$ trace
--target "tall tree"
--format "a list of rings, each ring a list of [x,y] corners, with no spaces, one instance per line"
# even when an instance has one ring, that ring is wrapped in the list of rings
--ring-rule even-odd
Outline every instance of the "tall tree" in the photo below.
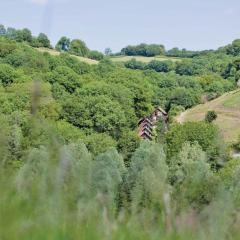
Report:
[[[110,56],[112,54],[112,50],[110,48],[106,48],[104,52],[106,56]]]
[[[42,33],[40,33],[37,38],[38,42],[43,46],[41,47],[46,47],[47,48],[51,47],[50,41],[47,36],[46,34]]]
[[[17,30],[13,28],[9,27],[8,26],[6,34],[8,38],[13,39],[17,38],[16,37],[16,34]]]
[[[0,36],[2,36],[6,35],[6,30],[4,26],[5,25],[0,25]]]
[[[76,39],[71,41],[69,51],[73,54],[80,56],[87,56],[87,55],[89,52],[89,50],[86,45],[83,41],[79,39]]]
[[[26,28],[22,29],[24,30],[20,30],[22,34],[22,41],[31,42],[32,40],[32,34],[30,30]]]
[[[70,39],[64,36],[63,37],[62,36],[58,42],[55,47],[57,49],[55,50],[62,51],[68,51],[70,46]]]

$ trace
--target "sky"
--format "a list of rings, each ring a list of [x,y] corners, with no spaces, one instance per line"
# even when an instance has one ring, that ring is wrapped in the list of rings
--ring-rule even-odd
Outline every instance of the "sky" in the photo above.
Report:
[[[141,43],[154,43],[166,45],[167,50],[174,47],[185,48],[192,50],[215,49],[219,47],[230,43],[235,39],[240,37],[240,0],[0,0],[0,24],[10,27],[14,27],[18,29],[29,28],[35,36],[40,32],[46,33],[54,45],[61,36],[67,36],[72,39],[81,39],[85,41],[90,49],[102,51],[109,46],[115,52],[128,45],[133,45]]]

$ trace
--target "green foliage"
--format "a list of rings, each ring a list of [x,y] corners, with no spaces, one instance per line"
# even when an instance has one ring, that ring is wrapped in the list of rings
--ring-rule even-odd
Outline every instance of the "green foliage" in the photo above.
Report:
[[[174,64],[173,62],[169,60],[170,61],[160,61],[154,60],[150,62],[147,66],[148,69],[152,69],[156,71],[157,72],[169,72],[173,70],[174,70]]]
[[[47,36],[46,34],[42,33],[40,33],[37,38],[38,41],[41,47],[50,48],[51,46],[50,41]]]
[[[182,106],[186,109],[196,105],[200,103],[200,92],[194,91],[193,89],[177,88],[171,93],[170,100],[170,105],[177,105]]]
[[[124,157],[125,161],[126,160],[126,164],[129,164],[129,162],[127,162],[131,158],[132,154],[137,148],[138,147],[140,142],[140,138],[137,136],[136,131],[125,130],[123,133],[122,132],[120,138],[118,141],[118,148],[120,152],[121,152]]]
[[[165,135],[168,129],[167,129],[168,127],[166,122],[162,121],[158,121],[155,127],[155,141],[159,143],[163,143],[165,138]]]
[[[89,52],[89,50],[86,45],[82,40],[76,39],[74,40],[72,40],[69,47],[69,52],[72,54],[79,56],[87,56]]]
[[[171,127],[170,131],[166,135],[166,142],[168,151],[168,155],[170,158],[177,155],[182,148],[183,144],[186,142],[192,143],[197,142],[206,153],[209,159],[213,165],[217,165],[222,163],[225,159],[224,152],[224,144],[220,142],[218,128],[214,125],[208,123],[202,122],[193,123],[195,122],[189,122],[182,125],[177,124]]]
[[[138,61],[137,60],[133,58],[134,59],[132,59],[129,61],[125,63],[125,67],[132,69],[136,69],[143,70],[146,68],[146,64],[142,63],[144,62]]]
[[[5,36],[6,34],[6,30],[4,26],[5,25],[0,24],[0,36]]]
[[[28,47],[27,47],[23,49],[17,49],[10,54],[9,53],[3,61],[11,65],[16,68],[19,67],[25,68],[25,70],[31,72],[32,70],[40,72],[44,72],[48,71],[48,63],[46,59],[40,54],[36,52]]]
[[[114,196],[116,196],[116,191],[118,186],[123,180],[122,176],[125,171],[125,168],[122,157],[118,154],[116,150],[112,149],[113,150],[110,150],[105,153],[103,153],[96,157],[93,168],[93,186],[96,192],[100,192],[100,193],[108,195],[114,199]]]
[[[56,50],[61,51],[68,51],[70,47],[70,39],[64,36],[65,37],[61,37],[59,41],[57,42],[56,47],[55,45]]]
[[[73,70],[68,67],[64,66],[58,66],[53,72],[47,76],[47,80],[52,84],[54,83],[58,83],[63,86],[64,86],[66,90],[70,93],[73,93],[76,89],[77,88],[81,86],[81,82],[79,76]]]
[[[72,97],[66,100],[63,104],[63,111],[62,116],[68,121],[74,125],[80,128],[94,129],[96,131],[101,133],[105,132],[109,134],[114,137],[118,137],[120,133],[120,129],[126,124],[126,120],[124,116],[124,112],[118,102],[112,100],[107,97],[103,96],[87,97],[83,98],[79,101],[78,97]]]
[[[234,144],[234,147],[238,150],[240,150],[240,137],[239,135],[237,143]]]
[[[178,207],[183,208],[189,208],[189,206],[195,208],[199,208],[210,203],[214,196],[217,188],[217,182],[214,176],[212,171],[211,173],[210,164],[206,161],[208,160],[206,155],[198,144],[191,145],[187,143],[182,146],[182,149],[174,160],[170,162],[171,179],[177,187],[174,190],[174,197],[178,203]]]
[[[111,137],[108,134],[104,133],[92,133],[84,138],[84,140],[86,143],[87,147],[91,153],[92,153],[95,155],[106,152],[108,149],[112,148],[116,148],[117,144],[117,142]]]
[[[149,57],[153,56],[160,55],[164,54],[165,50],[164,46],[163,45],[151,44],[150,45],[144,44],[139,44],[141,45],[133,46],[126,46],[128,47],[124,48],[121,50],[121,54],[131,56],[137,56],[137,55],[141,56],[145,56]]]
[[[106,48],[104,52],[106,56],[110,56],[112,54],[112,50],[110,48]]]
[[[163,202],[164,194],[167,194],[168,189],[166,179],[167,181],[168,167],[166,161],[165,155],[162,147],[156,144],[153,144],[149,142],[142,142],[140,146],[133,155],[131,159],[131,164],[129,169],[128,180],[129,188],[131,189],[132,195],[131,193],[132,207],[134,212],[138,211],[142,208],[153,208],[157,214],[161,213],[164,209]]]
[[[221,181],[226,188],[229,189],[231,185],[234,178],[234,174],[236,170],[240,165],[239,161],[238,159],[234,159],[226,163],[226,165],[218,172],[219,178],[220,176]]]
[[[194,57],[199,55],[201,53],[198,51],[190,51],[185,49],[173,48],[169,50],[166,53],[167,56],[175,57],[179,57],[183,58],[184,56],[184,58],[189,57]]]
[[[14,82],[15,78],[17,77],[16,74],[17,76],[15,69],[10,66],[6,64],[0,64],[0,81],[3,86],[7,86]]]
[[[217,119],[217,113],[214,111],[209,111],[206,113],[205,120],[206,122],[210,123]]]
[[[201,65],[196,64],[193,62],[189,60],[184,60],[186,61],[179,62],[176,67],[176,73],[182,75],[191,75],[189,76],[194,75],[201,74],[201,72],[203,72]]]
[[[17,47],[15,43],[10,41],[7,41],[3,39],[0,39],[0,57],[3,58],[7,56],[9,54],[13,52],[16,48]]]
[[[99,61],[103,59],[104,57],[103,53],[96,51],[91,51],[88,53],[88,57],[91,59],[98,60]]]
[[[61,54],[60,57],[59,61],[62,63],[59,63],[63,66],[67,66],[77,73],[78,74],[82,75],[82,74],[91,72],[90,64],[89,66],[87,63],[81,62],[76,58],[67,54]]]
[[[239,56],[240,54],[240,39],[237,39],[233,41],[231,45],[227,48],[227,53],[232,55],[235,56]]]
[[[185,108],[181,106],[177,105],[172,105],[171,108],[168,113],[169,121],[170,123],[174,122],[174,118],[179,114],[182,114],[180,113],[185,111]]]

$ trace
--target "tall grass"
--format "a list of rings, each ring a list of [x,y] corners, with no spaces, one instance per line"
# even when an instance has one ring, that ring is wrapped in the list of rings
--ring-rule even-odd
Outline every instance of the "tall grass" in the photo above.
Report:
[[[235,171],[229,188],[219,184],[216,193],[212,199],[197,208],[191,203],[200,201],[201,197],[191,198],[196,193],[202,194],[202,188],[210,170],[204,161],[205,156],[199,147],[187,145],[185,151],[180,153],[179,158],[183,159],[184,165],[178,168],[181,177],[176,186],[169,183],[169,168],[163,148],[159,145],[144,141],[133,155],[130,167],[126,169],[122,157],[113,149],[93,158],[82,142],[77,143],[61,144],[55,136],[49,131],[51,136],[45,144],[31,149],[25,153],[22,166],[18,168],[4,164],[4,151],[1,156],[0,183],[0,240],[7,240],[38,240],[47,239],[51,240],[96,239],[143,239],[240,239],[239,188],[239,167]],[[46,126],[41,121],[41,127]],[[192,187],[189,192],[188,186]],[[4,139],[0,142],[4,144]]]

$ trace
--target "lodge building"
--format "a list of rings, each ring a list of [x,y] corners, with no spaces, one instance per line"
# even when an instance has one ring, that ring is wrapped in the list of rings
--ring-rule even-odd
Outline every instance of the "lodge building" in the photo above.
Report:
[[[162,121],[166,123],[168,119],[168,114],[161,108],[159,107],[154,110],[154,112],[148,117],[141,118],[138,124],[139,130],[138,134],[142,139],[149,140],[153,140],[153,130],[156,124],[160,121]]]

